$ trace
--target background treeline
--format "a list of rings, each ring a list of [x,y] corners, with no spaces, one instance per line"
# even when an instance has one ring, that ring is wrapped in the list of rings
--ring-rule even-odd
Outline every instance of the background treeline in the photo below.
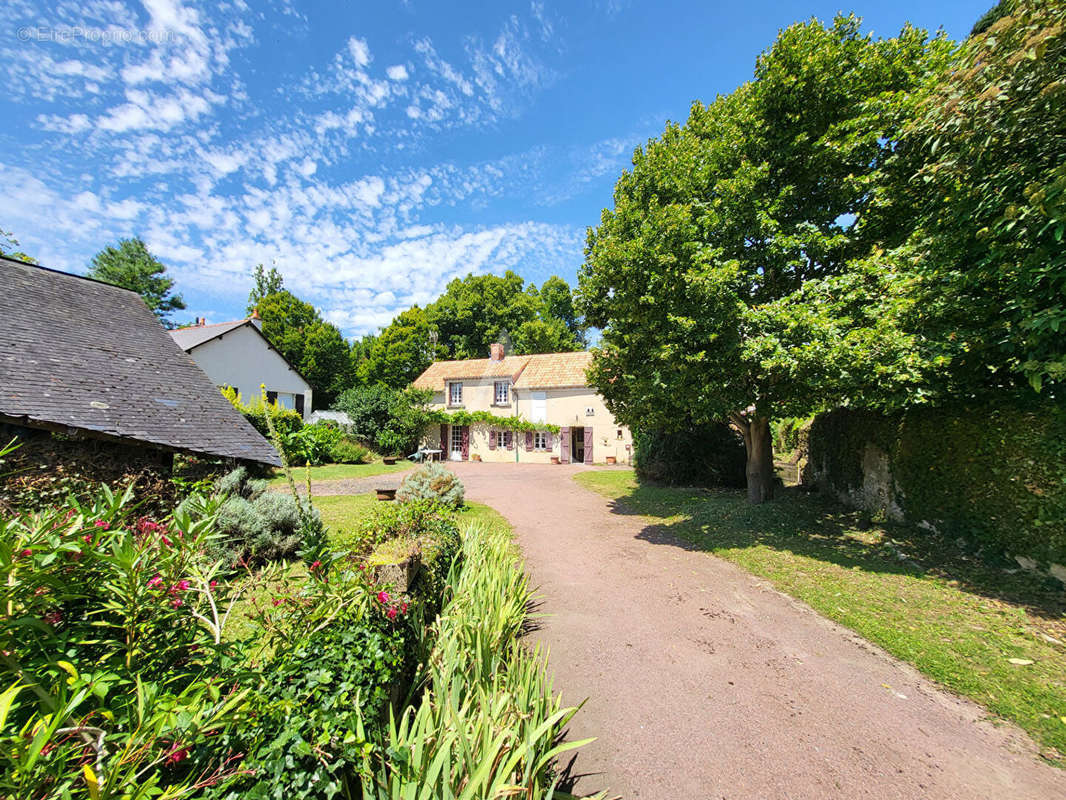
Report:
[[[576,312],[570,287],[564,279],[552,276],[539,287],[510,271],[502,275],[471,275],[450,281],[444,294],[424,308],[416,306],[402,312],[384,329],[349,344],[336,326],[324,320],[315,308],[284,288],[282,276],[273,266],[267,271],[261,264],[255,271],[255,286],[249,299],[248,314],[257,309],[263,321],[263,334],[297,367],[313,387],[316,408],[330,407],[346,389],[379,385],[398,390],[405,387],[436,359],[486,358],[491,342],[508,341],[510,353],[522,354],[579,350],[585,347],[585,325]]]
[[[757,503],[771,498],[775,481],[770,420],[847,407],[892,414],[909,409],[1009,402],[1025,407],[1060,402],[1066,365],[1066,5],[1044,0],[1003,0],[961,45],[909,26],[890,39],[865,34],[855,16],[840,16],[829,26],[813,20],[788,27],[758,60],[752,80],[709,104],[695,103],[685,124],[673,124],[635,153],[632,169],[621,176],[599,227],[590,231],[578,288],[578,308],[602,333],[592,380],[621,421],[668,432],[728,419],[744,434],[749,498]],[[927,429],[927,436],[949,436],[946,425]]]

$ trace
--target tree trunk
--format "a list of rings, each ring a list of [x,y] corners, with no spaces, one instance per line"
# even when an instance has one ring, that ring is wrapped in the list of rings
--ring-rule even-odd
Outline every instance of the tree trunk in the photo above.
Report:
[[[773,499],[775,481],[775,474],[772,449],[772,438],[768,417],[743,417],[736,415],[731,419],[743,434],[746,452],[746,478],[748,502],[754,504],[759,504]]]

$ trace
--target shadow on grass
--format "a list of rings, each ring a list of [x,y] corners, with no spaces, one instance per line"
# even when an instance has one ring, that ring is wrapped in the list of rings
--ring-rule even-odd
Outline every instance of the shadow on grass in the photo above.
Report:
[[[692,551],[734,550],[762,546],[849,568],[873,572],[936,577],[970,593],[1019,606],[1066,632],[1066,594],[1057,581],[1024,571],[998,557],[980,553],[973,546],[915,526],[887,523],[872,523],[865,514],[848,510],[830,499],[795,488],[784,489],[773,502],[755,506],[748,504],[742,492],[666,487],[642,484],[610,502],[612,513],[660,518],[664,522],[646,526],[637,537],[650,543],[673,546]]]

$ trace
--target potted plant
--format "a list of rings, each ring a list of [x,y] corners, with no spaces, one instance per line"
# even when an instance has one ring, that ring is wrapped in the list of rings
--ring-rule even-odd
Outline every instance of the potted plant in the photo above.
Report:
[[[378,443],[382,450],[383,454],[383,462],[387,465],[392,465],[397,463],[398,459],[402,457],[400,454],[405,442],[404,437],[392,430],[385,430],[380,433],[378,437]]]

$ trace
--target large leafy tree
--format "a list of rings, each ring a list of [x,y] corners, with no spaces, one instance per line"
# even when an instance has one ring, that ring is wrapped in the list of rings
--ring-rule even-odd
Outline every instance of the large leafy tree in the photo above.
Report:
[[[517,353],[524,353],[577,350],[583,347],[583,325],[574,312],[569,286],[560,278],[554,276],[545,282],[543,292],[513,272],[508,271],[502,276],[472,274],[449,283],[444,294],[425,308],[427,320],[438,333],[439,343],[448,356],[456,359],[485,358],[491,344],[509,336]],[[524,334],[519,334],[523,326],[527,326]]]
[[[407,386],[439,356],[441,350],[436,343],[435,331],[428,319],[425,311],[416,306],[400,313],[380,334],[369,341],[365,356],[358,366],[359,381],[363,384],[381,384],[396,389],[401,389]]]
[[[279,277],[273,290],[260,297],[255,306],[262,320],[262,332],[284,357],[292,363],[313,387],[316,406],[329,407],[338,395],[354,383],[353,367],[349,345],[337,327],[323,320],[315,308],[283,288]]]
[[[142,239],[135,237],[121,240],[116,246],[108,246],[93,257],[88,273],[89,277],[129,289],[140,294],[146,304],[166,327],[171,327],[170,315],[173,311],[185,309],[186,305],[180,295],[173,292],[174,280],[166,275],[166,267],[151,253]]]
[[[249,295],[246,311],[249,315],[255,310],[261,300],[270,294],[280,292],[283,288],[283,277],[274,265],[268,271],[263,264],[258,264],[253,271],[254,286]]]
[[[908,343],[832,288],[839,281],[848,292],[886,282],[871,268],[848,275],[848,264],[871,249],[855,219],[861,219],[895,145],[895,134],[913,105],[912,92],[941,70],[952,49],[949,43],[907,26],[897,37],[877,40],[862,34],[856,17],[838,17],[829,28],[815,21],[789,27],[758,61],[753,80],[707,106],[695,103],[685,126],[673,124],[634,155],[632,170],[623,174],[615,188],[613,209],[603,211],[600,227],[589,231],[585,262],[580,272],[579,305],[589,323],[604,330],[590,376],[611,409],[627,424],[671,430],[683,419],[699,423],[728,418],[743,433],[746,443],[748,496],[753,503],[772,498],[774,478],[769,420],[774,416],[803,413],[838,399],[855,379],[869,388],[876,372],[889,392],[904,392],[920,378],[920,366],[900,357]],[[899,286],[888,281],[890,299]]]
[[[912,272],[923,312],[907,322],[923,341],[940,343],[945,362],[937,383],[940,392],[971,395],[980,391],[1008,389],[1026,381],[1037,390],[1066,378],[1066,90],[1066,5],[1046,0],[1002,0],[976,28],[935,90],[927,94],[904,133],[889,178],[876,194],[871,222],[883,217],[906,219],[908,236],[883,257],[897,269]]]

